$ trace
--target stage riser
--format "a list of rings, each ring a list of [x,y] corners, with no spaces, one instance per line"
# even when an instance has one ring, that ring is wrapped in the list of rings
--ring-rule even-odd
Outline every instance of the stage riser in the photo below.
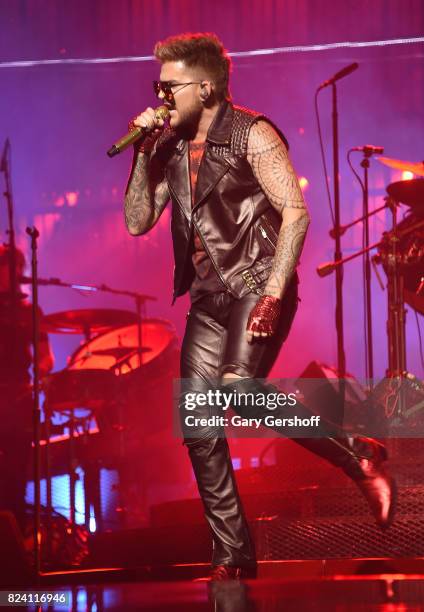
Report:
[[[238,483],[245,510],[255,542],[259,560],[368,558],[383,557],[424,557],[424,466],[421,440],[393,440],[388,442],[391,458],[390,467],[399,484],[396,520],[390,528],[383,531],[376,525],[358,488],[341,472],[293,443],[282,442],[279,449],[279,459],[276,465],[237,472]],[[199,498],[162,504],[152,509],[152,528],[94,535],[91,541],[91,559],[93,563],[119,564],[124,566],[208,562],[211,557],[211,536],[203,515],[203,508]]]
[[[368,518],[368,505],[355,485],[350,483],[344,488],[331,488],[327,489],[320,487],[289,492],[269,493],[261,493],[261,495],[242,495],[243,504],[247,518],[252,522],[258,519],[277,516],[289,520],[315,520],[321,518],[327,518],[336,519],[342,517],[357,519],[364,516]],[[204,521],[203,506],[200,500],[194,499],[165,504],[153,509],[152,526],[157,527],[186,526],[201,525]],[[399,487],[397,505],[397,516],[421,516],[424,503],[424,486],[414,486],[412,487]]]
[[[270,520],[256,521],[250,524],[259,560],[317,559],[424,557],[424,517],[411,516],[400,519],[390,528],[383,532],[365,515],[354,520],[344,517],[332,520],[298,521],[288,521],[279,517]],[[145,530],[135,530],[103,534],[93,537],[90,546],[90,563],[94,565],[108,565],[130,567],[141,565],[157,565],[177,563],[197,563],[210,561],[212,551],[209,531],[206,525],[195,525],[177,529],[168,528]]]

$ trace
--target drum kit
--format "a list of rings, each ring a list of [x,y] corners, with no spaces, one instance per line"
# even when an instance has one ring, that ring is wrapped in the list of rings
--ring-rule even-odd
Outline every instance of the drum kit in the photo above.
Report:
[[[424,315],[424,178],[416,178],[392,183],[387,186],[387,204],[392,214],[392,229],[384,233],[378,248],[378,253],[374,258],[374,262],[382,264],[388,280],[388,318],[387,325],[389,356],[388,368],[386,374],[389,379],[405,376],[407,372],[405,330],[405,302],[418,313]],[[424,162],[417,163],[382,157],[377,160],[389,167],[424,177]],[[399,205],[407,206],[407,211],[402,220],[398,223],[397,212]]]
[[[407,422],[411,413],[421,412],[424,404],[424,384],[407,369],[406,330],[406,303],[417,314],[424,314],[424,162],[412,162],[380,156],[375,159],[385,166],[420,177],[394,182],[388,185],[384,204],[368,213],[368,204],[363,215],[347,225],[339,225],[339,236],[343,235],[346,230],[360,222],[366,226],[370,217],[385,209],[390,211],[391,219],[391,229],[383,233],[379,241],[371,244],[366,239],[364,248],[348,256],[321,264],[317,269],[318,276],[324,277],[359,256],[368,259],[370,250],[377,250],[371,260],[374,266],[381,288],[385,288],[378,272],[376,264],[381,264],[387,277],[387,313],[388,365],[385,378],[374,389],[374,378],[370,364],[373,360],[370,305],[371,301],[367,299],[366,319],[368,325],[365,336],[368,362],[367,367],[368,378],[367,382],[369,395],[383,401],[386,419],[403,427]],[[410,407],[409,390],[413,386],[414,406]],[[368,298],[370,294],[369,274],[367,270],[366,277],[367,285],[366,289]],[[329,235],[334,239],[337,233],[333,227]],[[366,158],[361,166],[369,167]],[[402,219],[398,221],[398,214],[402,210]],[[386,401],[387,397],[391,398],[390,402]]]
[[[178,344],[175,329],[171,323],[163,319],[142,317],[136,312],[112,309],[81,309],[54,313],[42,317],[41,330],[47,333],[83,335],[85,339],[68,358],[68,366],[62,370],[45,376],[42,380],[42,386],[45,396],[44,408],[45,420],[45,473],[47,484],[47,512],[52,512],[52,489],[51,432],[58,429],[52,423],[55,417],[61,417],[63,431],[68,430],[67,467],[70,486],[70,523],[75,526],[77,467],[82,467],[89,477],[84,481],[86,525],[88,529],[92,505],[97,525],[101,528],[101,509],[99,479],[99,465],[102,461],[102,456],[97,456],[94,461],[92,448],[88,462],[77,441],[81,434],[88,434],[94,417],[97,427],[95,431],[107,438],[100,447],[104,449],[105,462],[111,463],[112,446],[115,453],[114,465],[119,471],[126,457],[126,431],[143,427],[148,430],[148,418],[142,424],[130,422],[136,411],[142,412],[140,404],[149,393],[145,391],[153,384],[164,385],[165,378],[172,386],[172,377],[176,375],[174,358],[178,353]],[[127,404],[135,401],[139,404],[135,409]],[[143,436],[149,435],[149,431],[144,431]]]

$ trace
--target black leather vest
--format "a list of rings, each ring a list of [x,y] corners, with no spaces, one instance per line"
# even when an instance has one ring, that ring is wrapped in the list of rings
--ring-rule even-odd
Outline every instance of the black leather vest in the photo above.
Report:
[[[165,130],[157,142],[156,153],[162,160],[172,202],[172,213],[171,228],[175,258],[173,303],[189,289],[194,277],[194,270],[191,257],[193,250],[193,227],[197,231],[217,273],[227,289],[234,297],[240,298],[251,290],[259,293],[270,273],[277,239],[281,223],[281,217],[270,204],[257,181],[247,160],[247,146],[250,127],[259,119],[267,119],[261,114],[236,106],[227,100],[222,102],[208,132],[206,146],[199,170],[193,207],[191,203],[191,192],[187,141],[179,139],[173,130]],[[279,130],[274,126],[286,144],[286,140]]]

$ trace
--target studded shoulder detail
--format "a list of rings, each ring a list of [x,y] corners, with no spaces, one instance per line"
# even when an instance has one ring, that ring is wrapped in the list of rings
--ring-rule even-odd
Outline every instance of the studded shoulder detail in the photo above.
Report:
[[[231,141],[230,143],[232,154],[244,156],[247,154],[248,137],[251,126],[260,118],[264,118],[263,114],[251,110],[240,106],[234,106],[234,111],[231,135]]]

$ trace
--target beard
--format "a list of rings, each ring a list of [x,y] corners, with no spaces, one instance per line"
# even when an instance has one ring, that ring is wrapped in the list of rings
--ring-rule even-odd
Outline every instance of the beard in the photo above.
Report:
[[[203,107],[194,106],[186,109],[177,110],[178,115],[176,116],[177,122],[175,126],[171,125],[180,137],[189,140],[193,139],[196,135]]]

